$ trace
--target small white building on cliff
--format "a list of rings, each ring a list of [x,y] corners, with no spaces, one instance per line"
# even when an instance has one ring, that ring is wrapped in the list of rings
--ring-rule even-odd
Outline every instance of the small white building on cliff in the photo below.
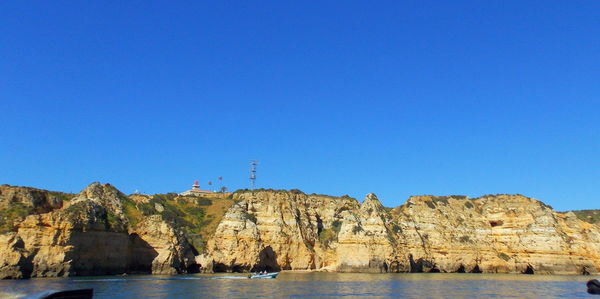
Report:
[[[193,186],[192,184],[192,189],[191,189],[178,194],[182,196],[197,196],[207,194],[211,194],[215,192],[205,190],[201,190],[200,187],[198,180],[195,180]]]

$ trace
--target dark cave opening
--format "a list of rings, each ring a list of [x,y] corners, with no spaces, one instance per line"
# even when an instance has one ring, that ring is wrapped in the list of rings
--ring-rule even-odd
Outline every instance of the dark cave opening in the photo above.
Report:
[[[526,269],[521,273],[526,274],[532,275],[533,273],[534,275],[534,270],[532,266],[530,265],[528,265]]]
[[[490,220],[489,222],[492,228],[493,227],[501,226],[503,225],[503,221],[501,220]]]
[[[317,225],[317,233],[320,235],[324,228],[322,221],[322,220],[318,214],[316,215]]]
[[[281,269],[277,262],[277,256],[271,246],[266,246],[259,254],[259,259],[258,263],[253,266],[251,270],[252,272],[263,271],[271,272],[280,271]]]
[[[468,272],[471,273],[482,273],[482,272],[479,266],[478,265],[474,265],[476,266],[470,271]]]

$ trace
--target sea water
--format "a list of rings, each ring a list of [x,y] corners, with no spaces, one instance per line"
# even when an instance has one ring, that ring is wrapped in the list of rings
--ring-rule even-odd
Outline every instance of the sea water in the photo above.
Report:
[[[118,276],[55,278],[0,281],[0,298],[18,298],[23,295],[50,290],[94,288],[94,298],[191,298],[215,297],[228,298],[257,297],[272,298],[303,297],[351,297],[374,298],[399,297],[406,298],[590,298],[586,291],[585,282],[593,277],[586,276],[479,274],[452,274],[434,273],[390,274],[283,272],[275,279],[248,279],[246,274],[206,274],[171,276]]]

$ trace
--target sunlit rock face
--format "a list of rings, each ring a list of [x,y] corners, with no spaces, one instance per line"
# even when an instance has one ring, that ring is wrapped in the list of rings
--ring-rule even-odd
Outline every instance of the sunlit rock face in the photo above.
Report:
[[[71,195],[60,192],[52,192],[45,190],[27,187],[23,187],[4,185],[0,185],[0,209],[16,208],[27,209],[31,209],[39,213],[45,213],[62,207],[64,199],[70,198]]]
[[[263,191],[234,193],[234,200],[240,201],[229,209],[221,221],[213,238],[208,244],[208,252],[214,260],[214,270],[219,271],[233,271],[266,269],[271,270],[289,269],[293,270],[322,268],[332,262],[322,258],[333,249],[323,246],[319,240],[319,233],[325,229],[331,227],[333,222],[340,221],[359,205],[352,199],[342,200],[325,196],[311,196],[298,192],[272,191]]]
[[[130,259],[129,266],[131,270],[138,268],[142,273],[163,274],[169,274],[192,273],[198,272],[195,256],[196,252],[187,241],[183,233],[175,229],[167,223],[158,215],[154,215],[148,217],[134,229],[130,231]]]
[[[368,194],[362,204],[344,218],[338,238],[335,251],[337,258],[335,270],[339,271],[358,272],[386,272],[388,267],[389,259],[395,256],[396,246],[389,215],[374,194]]]
[[[598,227],[579,220],[571,213],[556,213],[551,208],[536,200],[519,195],[497,195],[478,198],[473,200],[462,197],[441,197],[425,196],[413,197],[404,205],[391,211],[394,219],[402,229],[402,235],[405,250],[415,258],[421,258],[436,270],[447,272],[480,271],[487,273],[513,273],[580,274],[586,272],[597,272],[599,265]]]
[[[205,271],[230,271],[290,269],[365,272],[444,272],[570,274],[597,273],[600,266],[600,231],[598,226],[581,221],[571,213],[558,213],[539,201],[519,195],[494,195],[472,199],[462,196],[413,196],[403,205],[389,211],[384,208],[374,194],[369,194],[361,205],[353,199],[290,192],[261,190],[235,193],[238,202],[226,213],[202,258]]]
[[[45,203],[36,189],[29,193],[16,186],[11,195],[13,202],[29,203],[34,207],[38,206],[50,211],[46,213],[29,215],[17,224],[13,231],[0,233],[0,278],[54,277],[61,276],[118,274],[130,272],[165,274],[181,273],[193,268],[195,264],[193,251],[182,237],[169,225],[159,218],[149,217],[144,224],[131,229],[124,213],[122,203],[125,196],[109,184],[93,183],[69,201]],[[2,194],[8,194],[8,190],[3,190]]]
[[[493,195],[472,199],[462,196],[413,196],[404,204],[393,209],[385,208],[374,194],[368,194],[362,203],[347,196],[307,195],[297,190],[287,191],[267,190],[239,191],[214,205],[209,201],[162,197],[160,204],[154,196],[138,195],[127,197],[110,185],[93,183],[78,194],[68,194],[25,187],[0,186],[0,278],[52,277],[82,275],[107,275],[127,273],[164,274],[193,273],[197,272],[305,270],[351,272],[449,272],[559,274],[597,274],[600,268],[600,227],[580,220],[574,213],[558,213],[539,201],[519,195]],[[206,243],[194,243],[192,233],[205,236]],[[199,205],[206,205],[207,209],[199,209]]]

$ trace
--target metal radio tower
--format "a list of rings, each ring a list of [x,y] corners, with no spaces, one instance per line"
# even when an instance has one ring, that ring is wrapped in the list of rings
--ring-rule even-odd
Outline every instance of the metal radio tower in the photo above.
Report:
[[[258,161],[254,160],[252,160],[250,164],[251,165],[250,172],[250,183],[252,191],[254,188],[255,190],[256,172],[256,166],[258,165]]]

